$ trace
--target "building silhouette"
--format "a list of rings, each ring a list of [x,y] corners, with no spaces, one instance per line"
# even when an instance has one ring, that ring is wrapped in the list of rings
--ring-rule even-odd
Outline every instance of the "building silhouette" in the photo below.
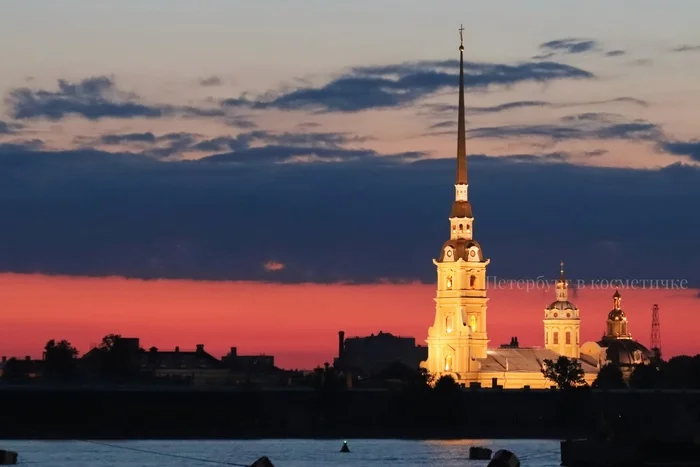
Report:
[[[369,376],[376,375],[390,367],[399,364],[411,369],[418,369],[420,364],[427,356],[427,347],[417,345],[414,337],[402,337],[381,331],[377,334],[371,334],[370,336],[345,338],[345,331],[339,331],[338,357],[334,359],[334,367],[356,375]]]

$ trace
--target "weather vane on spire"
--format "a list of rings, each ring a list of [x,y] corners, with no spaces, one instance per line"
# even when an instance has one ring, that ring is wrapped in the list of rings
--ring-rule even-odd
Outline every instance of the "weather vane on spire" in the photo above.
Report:
[[[463,27],[463,25],[460,25],[459,34],[460,32],[460,49],[463,50],[463,31],[465,30]]]

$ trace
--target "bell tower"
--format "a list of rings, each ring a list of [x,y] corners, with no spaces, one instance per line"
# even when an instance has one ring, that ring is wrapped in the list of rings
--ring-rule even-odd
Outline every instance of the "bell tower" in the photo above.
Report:
[[[562,260],[560,264],[560,275],[555,287],[556,295],[556,300],[544,309],[544,338],[545,348],[553,351],[560,355],[570,358],[580,358],[580,321],[578,308],[568,300],[568,282],[565,277],[564,272],[564,264]]]
[[[473,235],[474,219],[468,196],[464,92],[463,28],[460,28],[460,60],[457,158],[455,196],[449,218],[450,228],[450,237],[443,245],[437,260],[432,260],[437,269],[436,309],[434,322],[428,331],[428,359],[421,365],[435,376],[450,374],[459,382],[475,380],[480,367],[478,360],[486,358],[488,341],[486,328],[487,286],[486,267],[490,261],[484,258],[483,251]]]

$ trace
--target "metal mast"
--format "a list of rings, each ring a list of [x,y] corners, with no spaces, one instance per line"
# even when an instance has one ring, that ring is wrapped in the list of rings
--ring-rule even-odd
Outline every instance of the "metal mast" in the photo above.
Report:
[[[660,322],[659,317],[659,308],[658,304],[654,304],[652,310],[651,337],[650,341],[651,349],[657,356],[660,356],[661,352]]]

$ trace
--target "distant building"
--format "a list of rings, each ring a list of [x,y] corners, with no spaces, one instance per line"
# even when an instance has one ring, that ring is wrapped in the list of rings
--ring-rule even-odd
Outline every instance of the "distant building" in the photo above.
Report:
[[[221,362],[226,368],[247,373],[262,373],[276,370],[274,363],[274,356],[264,355],[251,355],[253,356],[238,355],[236,347],[231,347],[229,353],[221,358]]]
[[[229,354],[220,359],[207,352],[203,344],[197,344],[194,350],[181,350],[179,346],[171,350],[161,350],[156,347],[152,347],[146,351],[140,347],[138,338],[118,338],[114,344],[113,351],[118,352],[119,360],[142,373],[147,373],[158,379],[176,382],[184,382],[199,385],[232,385],[253,382],[266,384],[273,383],[280,370],[274,367],[274,356],[248,356],[238,355],[236,347],[232,347]],[[95,347],[83,356],[84,361],[95,361],[101,350]]]
[[[334,359],[334,366],[341,369],[350,370],[362,375],[374,375],[398,363],[407,367],[418,369],[421,361],[427,359],[427,347],[416,345],[415,338],[395,336],[391,334],[380,331],[377,335],[373,334],[369,336],[345,338],[345,332],[339,331],[339,340],[338,357]]]
[[[44,361],[40,360],[34,360],[29,356],[21,358],[2,356],[0,362],[0,378],[25,378],[30,379],[38,377],[42,373]]]

